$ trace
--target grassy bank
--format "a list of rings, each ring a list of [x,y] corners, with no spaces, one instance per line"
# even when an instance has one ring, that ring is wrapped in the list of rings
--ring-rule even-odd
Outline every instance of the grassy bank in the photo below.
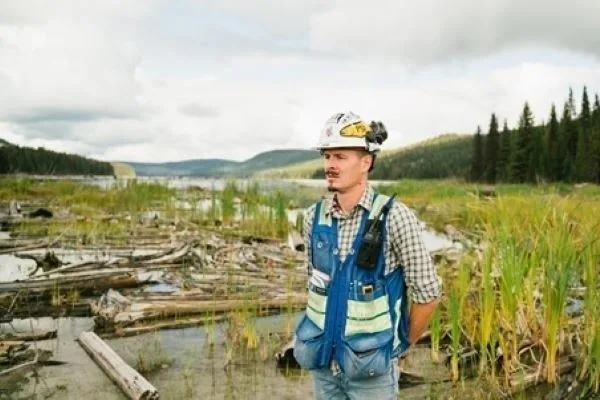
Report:
[[[168,219],[194,223],[206,227],[223,227],[240,234],[246,233],[258,236],[285,238],[288,232],[287,209],[295,204],[287,194],[282,191],[261,194],[257,183],[242,185],[233,181],[228,182],[222,191],[209,191],[193,188],[186,190],[176,190],[157,183],[138,182],[134,180],[117,183],[106,189],[89,184],[65,180],[44,181],[25,178],[0,178],[0,203],[7,207],[10,201],[16,200],[31,209],[42,206],[54,212],[56,218],[45,222],[25,220],[15,226],[13,232],[20,234],[51,236],[66,232],[120,239],[130,235],[128,231],[144,218]]]
[[[411,181],[383,188],[386,193],[395,192],[404,201],[420,211],[421,217],[441,229],[446,223],[458,226],[475,240],[475,247],[468,250],[454,267],[440,269],[445,285],[441,325],[433,324],[434,338],[441,336],[439,330],[449,332],[451,339],[451,355],[452,376],[456,381],[473,371],[459,371],[459,355],[469,349],[475,349],[479,361],[476,375],[499,390],[508,391],[534,377],[554,385],[558,383],[560,362],[574,361],[577,378],[595,391],[599,391],[600,371],[600,323],[596,322],[596,311],[600,306],[598,286],[600,243],[600,188],[594,186],[546,185],[542,186],[502,185],[491,188],[444,181],[421,182]],[[437,350],[437,341],[432,347]]]

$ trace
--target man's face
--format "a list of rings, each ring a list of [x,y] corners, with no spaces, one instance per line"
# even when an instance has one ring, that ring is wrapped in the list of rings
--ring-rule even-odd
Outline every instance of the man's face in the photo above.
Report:
[[[368,171],[371,161],[371,157],[366,151],[359,149],[341,149],[328,149],[323,151],[324,168],[329,191],[335,191],[344,192],[358,184],[359,184]]]

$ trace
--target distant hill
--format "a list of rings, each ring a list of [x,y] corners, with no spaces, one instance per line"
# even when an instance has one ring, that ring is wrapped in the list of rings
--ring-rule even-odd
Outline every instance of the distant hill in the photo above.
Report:
[[[137,175],[146,176],[152,175],[165,176],[187,176],[210,177],[249,177],[260,171],[268,169],[285,167],[289,165],[319,158],[319,154],[314,151],[310,150],[288,149],[290,150],[274,150],[261,153],[247,160],[240,162],[221,159],[207,159],[189,160],[177,162],[157,163],[144,163],[126,162],[134,168]]]
[[[376,161],[376,167],[370,175],[370,179],[378,179],[393,180],[409,178],[416,179],[467,178],[472,156],[473,135],[467,135],[445,134],[398,150],[386,157],[382,157]]]
[[[103,162],[72,154],[48,150],[42,147],[34,148],[12,144],[3,139],[0,139],[0,174],[26,174],[49,175],[113,175],[114,172],[111,164],[107,162]]]
[[[376,167],[370,175],[370,179],[393,179],[412,178],[419,179],[453,177],[464,177],[470,165],[473,135],[444,134],[408,146],[382,151],[377,158]],[[290,165],[282,168],[269,169],[260,171],[254,176],[262,178],[320,178],[324,176],[321,160],[318,159]]]

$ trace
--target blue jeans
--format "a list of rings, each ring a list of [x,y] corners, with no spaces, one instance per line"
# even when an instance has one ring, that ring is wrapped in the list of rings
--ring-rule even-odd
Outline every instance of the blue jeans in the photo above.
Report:
[[[347,379],[342,372],[335,376],[330,369],[324,369],[311,371],[314,380],[315,400],[388,400],[397,399],[399,391],[398,384],[399,374],[398,370],[397,359],[394,359],[391,364],[389,373],[372,378],[351,381]]]

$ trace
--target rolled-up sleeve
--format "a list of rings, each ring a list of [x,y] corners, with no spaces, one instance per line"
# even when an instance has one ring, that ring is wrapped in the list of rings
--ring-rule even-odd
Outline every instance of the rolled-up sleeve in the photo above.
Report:
[[[404,276],[412,302],[424,304],[436,300],[441,296],[442,288],[442,281],[437,272],[424,240],[422,225],[411,210],[401,203],[396,203],[390,213],[388,224],[388,232],[392,251],[404,270]]]

